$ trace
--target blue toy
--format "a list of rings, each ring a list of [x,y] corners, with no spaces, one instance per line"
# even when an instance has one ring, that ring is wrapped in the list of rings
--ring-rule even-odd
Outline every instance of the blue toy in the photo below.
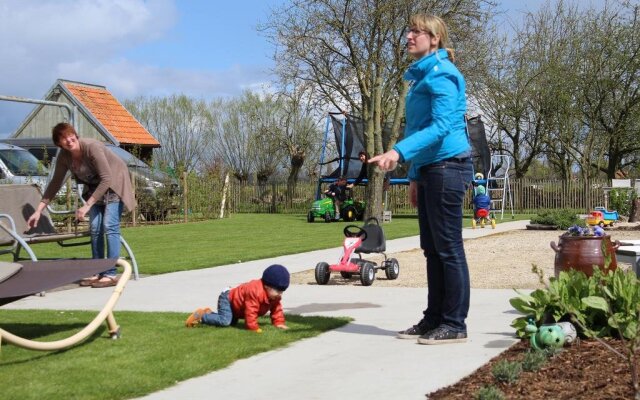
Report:
[[[474,188],[473,193],[473,201],[474,215],[472,219],[472,227],[474,230],[479,223],[481,227],[484,227],[485,223],[490,223],[494,230],[496,225],[495,218],[491,212],[491,200],[490,196],[486,194],[486,186],[487,182],[482,173],[476,173],[472,184]]]

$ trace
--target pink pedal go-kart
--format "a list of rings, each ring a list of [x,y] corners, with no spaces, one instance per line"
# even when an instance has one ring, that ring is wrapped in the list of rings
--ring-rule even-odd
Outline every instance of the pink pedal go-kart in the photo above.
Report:
[[[344,226],[344,234],[343,253],[338,263],[330,265],[325,262],[317,263],[315,270],[315,279],[320,286],[328,283],[331,272],[339,272],[343,278],[350,279],[355,275],[359,275],[362,286],[370,286],[375,279],[376,270],[384,269],[387,279],[394,280],[399,276],[399,262],[394,258],[388,258],[384,252],[386,248],[384,233],[376,218],[369,218],[362,227],[351,225]],[[370,261],[362,258],[363,253],[367,254],[374,253],[379,253],[384,256],[384,260],[379,267],[376,262]],[[359,256],[352,258],[354,253]]]

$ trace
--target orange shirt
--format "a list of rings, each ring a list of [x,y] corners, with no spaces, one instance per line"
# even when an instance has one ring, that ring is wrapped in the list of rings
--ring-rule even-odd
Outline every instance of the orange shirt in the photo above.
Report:
[[[244,318],[246,328],[250,330],[255,330],[259,329],[257,318],[264,315],[270,310],[271,323],[275,326],[285,324],[285,319],[280,299],[271,301],[268,297],[261,279],[256,279],[240,285],[231,289],[229,293],[229,299],[234,317],[238,319]]]

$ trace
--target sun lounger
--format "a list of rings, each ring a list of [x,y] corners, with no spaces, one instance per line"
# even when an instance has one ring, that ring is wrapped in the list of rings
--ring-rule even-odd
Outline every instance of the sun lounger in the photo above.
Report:
[[[113,292],[104,307],[88,325],[73,335],[65,339],[49,342],[36,341],[20,337],[0,328],[0,342],[6,342],[32,350],[58,350],[74,346],[92,335],[102,322],[106,321],[111,338],[116,339],[120,337],[120,328],[117,324],[113,315],[113,309],[131,275],[132,268],[126,260],[104,259],[75,259],[71,260],[29,261],[21,263],[14,263],[0,262],[0,271],[6,272],[0,275],[0,306],[37,293],[76,281],[87,275],[101,272],[115,265],[121,266],[124,270]]]
[[[42,213],[38,225],[34,228],[29,228],[26,222],[35,210],[42,197],[40,190],[34,185],[0,185],[0,254],[12,253],[14,261],[29,260],[38,261],[39,259],[33,249],[33,245],[41,243],[49,243],[54,242],[63,247],[83,245],[90,245],[90,232],[86,229],[72,232],[62,233],[57,232],[51,219],[49,212],[54,212],[47,208]],[[127,254],[133,268],[134,277],[137,281],[139,276],[137,263],[130,247],[121,235],[120,241]],[[20,253],[23,248],[30,257],[21,259]],[[87,239],[79,242],[78,239]]]

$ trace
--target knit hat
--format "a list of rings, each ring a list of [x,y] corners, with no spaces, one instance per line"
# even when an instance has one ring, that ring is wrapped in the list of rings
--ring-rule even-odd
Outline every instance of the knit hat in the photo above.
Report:
[[[283,266],[278,264],[274,264],[266,268],[263,273],[262,278],[263,284],[267,285],[277,290],[281,291],[285,291],[289,287],[290,281],[290,275],[287,269]]]

